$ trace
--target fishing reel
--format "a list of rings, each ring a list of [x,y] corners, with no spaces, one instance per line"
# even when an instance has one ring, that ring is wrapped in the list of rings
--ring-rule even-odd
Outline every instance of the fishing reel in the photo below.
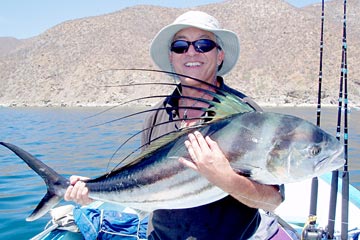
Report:
[[[316,216],[312,215],[310,216],[309,217],[307,222],[304,226],[302,233],[301,240],[322,240],[325,233],[323,229],[321,228],[317,228],[316,225]]]

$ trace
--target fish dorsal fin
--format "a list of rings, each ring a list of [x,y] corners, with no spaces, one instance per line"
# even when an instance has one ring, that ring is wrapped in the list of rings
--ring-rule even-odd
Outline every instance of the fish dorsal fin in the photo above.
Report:
[[[222,93],[216,93],[210,92],[210,94],[219,101],[208,100],[208,102],[211,107],[203,110],[207,113],[203,118],[208,120],[205,124],[210,124],[214,122],[219,121],[232,115],[237,114],[254,111],[254,109],[240,98],[233,94],[232,93],[220,90]],[[189,127],[182,128],[176,131],[171,132],[160,137],[147,144],[146,149],[141,152],[137,157],[125,163],[121,166],[114,170],[120,170],[135,164],[139,162],[146,156],[154,152],[165,145],[174,140],[184,135],[189,133],[202,126],[203,121],[200,119],[199,123]],[[216,113],[211,115],[211,112]],[[145,147],[144,145],[139,148]]]
[[[192,131],[197,128],[201,127],[203,122],[206,122],[206,124],[210,124],[233,115],[238,114],[255,111],[254,109],[242,99],[234,94],[230,92],[220,89],[216,89],[217,91],[215,92],[204,90],[216,100],[210,100],[202,99],[203,102],[207,102],[210,107],[208,108],[201,108],[206,114],[199,119],[199,123],[193,126],[189,127],[182,128],[176,131],[171,132],[160,137],[145,145],[138,148],[138,150],[146,148],[136,157],[132,159],[128,160],[124,159],[121,163],[121,166],[115,168],[108,173],[109,174],[115,171],[118,171],[133,165],[139,162],[146,156],[149,154],[151,154],[160,148],[172,141]],[[133,152],[128,155],[131,155],[135,152]]]
[[[207,120],[205,124],[210,124],[214,122],[219,121],[232,115],[237,114],[256,111],[253,108],[240,98],[234,94],[230,92],[221,89],[217,89],[217,93],[211,91],[207,91],[208,94],[213,96],[218,101],[202,99],[202,101],[206,102],[212,107],[203,109],[206,114],[201,118],[200,118],[198,123],[192,126],[179,129],[179,130],[168,133],[151,142],[151,143],[135,160],[125,166],[133,165],[138,162],[145,156],[152,153],[166,144],[178,138],[203,126],[203,122],[202,118]]]
[[[221,93],[217,93],[215,97],[220,102],[214,101],[212,101],[210,110],[214,111],[215,113],[215,117],[214,115],[213,121],[225,118],[235,114],[243,113],[248,112],[252,112],[255,110],[243,100],[237,96],[232,93],[221,90]]]
[[[255,111],[255,109],[250,105],[240,96],[227,87],[220,87],[192,77],[170,72],[158,70],[144,69],[111,69],[115,70],[146,71],[164,73],[174,76],[181,76],[190,78],[209,87],[206,88],[200,88],[196,86],[181,84],[181,88],[188,88],[196,90],[203,93],[201,97],[193,97],[178,95],[170,95],[166,96],[162,95],[143,97],[134,100],[128,101],[125,103],[136,101],[136,100],[165,97],[182,99],[180,98],[188,98],[198,102],[202,102],[207,103],[209,107],[199,107],[195,106],[179,107],[177,108],[193,109],[202,110],[205,114],[200,119],[198,126],[205,122],[208,124],[227,118],[235,114],[238,114]],[[143,146],[141,146],[126,157],[117,165],[120,167],[116,167],[108,174],[135,164],[139,162],[145,156],[152,153],[170,142],[194,129],[194,127],[189,128],[181,128],[180,131],[175,131],[160,137],[157,139],[150,142]],[[178,84],[173,83],[145,82],[141,83],[137,83],[117,85],[117,87],[128,86],[159,85],[167,85],[176,86],[178,90]],[[113,122],[139,114],[155,111],[164,110],[169,111],[168,106],[164,106],[161,108],[142,111],[109,121],[107,123]],[[129,159],[132,154],[141,149],[145,149],[136,158]],[[211,96],[212,99],[203,98],[204,95]],[[123,145],[123,143],[113,155],[112,158]],[[136,134],[139,134],[146,130],[142,130]],[[181,122],[184,119],[180,119]]]

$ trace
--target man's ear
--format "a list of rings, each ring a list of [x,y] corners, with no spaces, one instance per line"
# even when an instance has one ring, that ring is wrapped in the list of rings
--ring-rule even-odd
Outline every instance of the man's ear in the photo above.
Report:
[[[218,51],[217,59],[217,63],[218,67],[221,67],[223,65],[223,61],[225,56],[225,54],[223,50],[219,50],[221,51]]]

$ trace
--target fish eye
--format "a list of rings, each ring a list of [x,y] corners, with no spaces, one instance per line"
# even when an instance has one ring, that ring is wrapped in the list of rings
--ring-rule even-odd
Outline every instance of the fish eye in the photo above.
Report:
[[[314,156],[318,155],[321,151],[321,147],[317,146],[312,146],[314,147],[311,147],[309,151],[310,153],[310,155]]]

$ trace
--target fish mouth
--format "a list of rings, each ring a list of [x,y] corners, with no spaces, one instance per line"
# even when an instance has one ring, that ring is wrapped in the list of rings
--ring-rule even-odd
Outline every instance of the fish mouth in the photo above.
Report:
[[[323,158],[316,164],[314,169],[316,172],[319,171],[332,171],[337,169],[343,166],[345,162],[345,159],[339,157],[339,156],[342,152],[342,148],[341,150],[335,152],[332,156]],[[328,166],[324,167],[325,164],[328,164]]]
[[[315,170],[314,168],[315,171],[319,171],[323,166],[326,162],[327,159],[329,159],[329,157],[325,157],[319,161],[318,162],[315,166]]]

